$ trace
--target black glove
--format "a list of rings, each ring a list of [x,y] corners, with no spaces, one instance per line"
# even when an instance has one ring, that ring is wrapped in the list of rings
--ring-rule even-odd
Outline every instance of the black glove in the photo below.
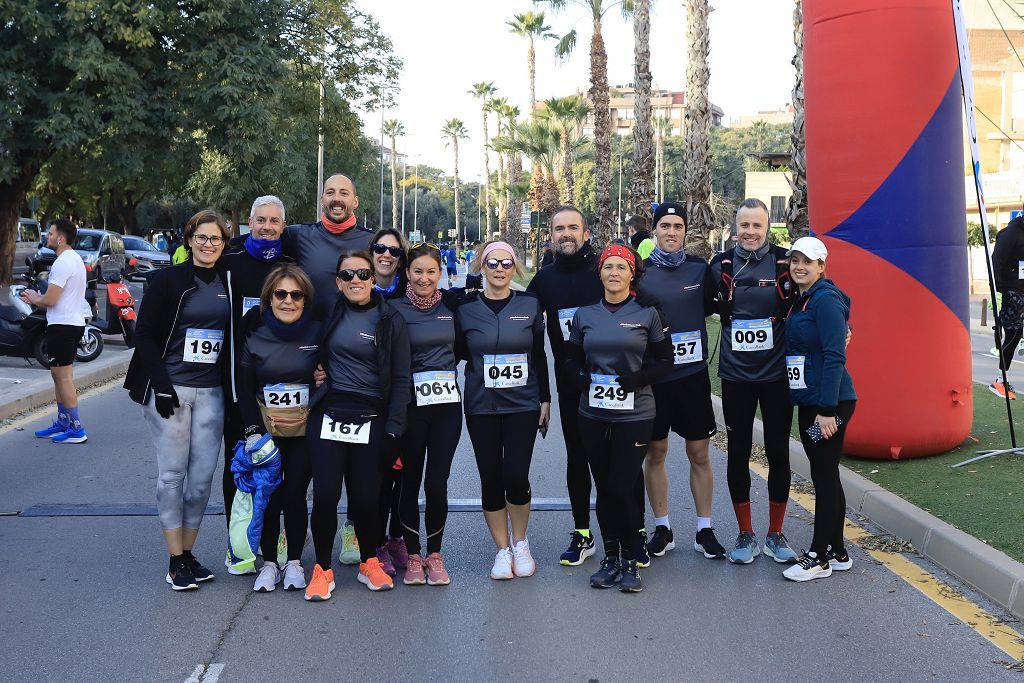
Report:
[[[171,388],[155,390],[155,408],[159,415],[165,419],[169,419],[174,413],[174,409],[180,406],[179,400],[173,387],[169,387]]]
[[[649,292],[645,290],[639,290],[634,297],[636,303],[643,307],[652,307],[660,309],[661,305],[660,299]]]
[[[639,385],[639,373],[621,373],[616,370],[618,385],[627,392],[632,393],[636,391]]]

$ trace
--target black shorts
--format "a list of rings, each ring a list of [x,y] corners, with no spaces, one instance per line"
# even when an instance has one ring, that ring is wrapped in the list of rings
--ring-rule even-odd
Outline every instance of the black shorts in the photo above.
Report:
[[[447,269],[447,273],[449,276],[453,276],[457,275],[457,266],[448,266]]]
[[[83,335],[85,328],[81,326],[63,325],[57,324],[55,325],[48,325],[45,332],[46,353],[50,367],[59,367],[72,365],[77,350],[78,344]]]
[[[652,385],[656,406],[656,415],[651,439],[656,441],[667,438],[671,429],[686,440],[702,440],[712,436],[718,431],[711,398],[709,369],[705,368],[699,372],[673,381]]]

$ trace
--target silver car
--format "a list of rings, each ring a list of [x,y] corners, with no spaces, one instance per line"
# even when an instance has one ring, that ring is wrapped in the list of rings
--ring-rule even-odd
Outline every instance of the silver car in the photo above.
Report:
[[[168,254],[160,250],[142,237],[130,235],[124,235],[123,240],[127,257],[136,259],[135,267],[129,274],[129,279],[144,279],[151,272],[171,265],[171,260]]]

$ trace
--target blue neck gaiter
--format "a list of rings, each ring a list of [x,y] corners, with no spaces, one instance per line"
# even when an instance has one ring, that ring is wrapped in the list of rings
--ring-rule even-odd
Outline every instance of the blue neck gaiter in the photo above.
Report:
[[[258,260],[267,261],[272,261],[278,259],[282,253],[281,240],[271,240],[257,239],[250,234],[243,244],[244,247],[251,257]]]

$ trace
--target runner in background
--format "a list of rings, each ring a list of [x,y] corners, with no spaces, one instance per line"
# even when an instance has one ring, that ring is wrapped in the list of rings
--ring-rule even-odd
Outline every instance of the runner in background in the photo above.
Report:
[[[1006,369],[1008,377],[1010,366],[1020,344],[1024,330],[1024,216],[1018,216],[1009,222],[1006,227],[998,232],[992,254],[993,269],[997,289],[1002,295],[1002,303],[999,323],[1003,329],[1003,343],[1000,351],[1001,367]],[[997,370],[997,378],[989,387],[990,391],[1001,397],[1009,396],[1010,400],[1015,400],[1016,394],[1012,385],[1008,383],[1004,386],[1002,374]]]

